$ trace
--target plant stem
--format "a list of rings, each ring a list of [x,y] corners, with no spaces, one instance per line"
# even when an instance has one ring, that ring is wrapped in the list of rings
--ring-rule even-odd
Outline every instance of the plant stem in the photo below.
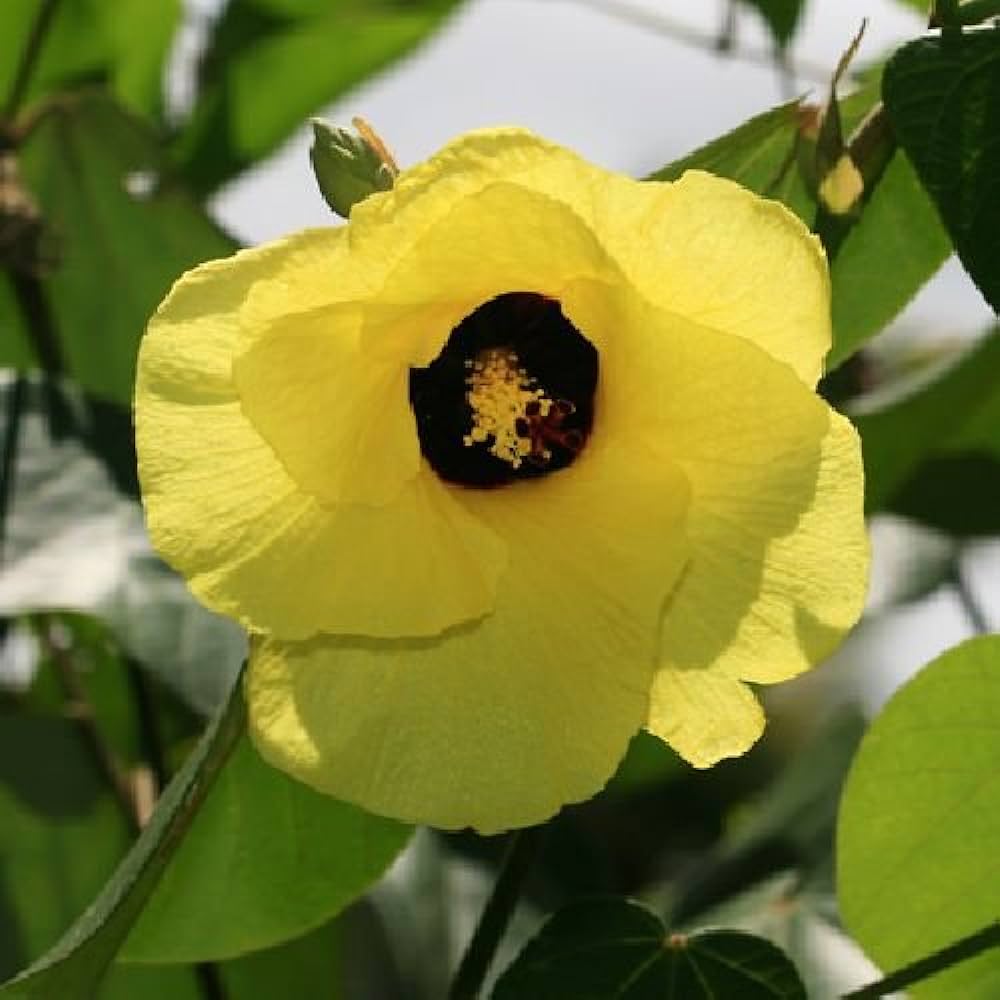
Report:
[[[0,459],[0,565],[3,565],[7,520],[14,497],[17,466],[17,454],[20,434],[21,420],[25,406],[27,391],[27,384],[24,376],[18,373],[14,377],[9,392],[5,417],[4,437]]]
[[[46,36],[60,0],[42,0],[32,26],[4,107],[2,116],[4,124],[9,123],[18,111],[26,94]]]
[[[674,39],[688,45],[718,54],[718,36],[704,32],[654,11],[623,0],[575,0],[580,4],[591,7],[607,15]],[[735,47],[725,53],[726,57],[753,64],[773,67],[775,62],[773,49]],[[829,82],[831,73],[829,68],[813,63],[797,61],[788,64],[787,68],[795,77],[825,84]]]
[[[961,551],[956,556],[951,576],[951,583],[955,587],[959,600],[974,631],[978,635],[985,635],[993,631],[978,600],[969,586],[962,568]]]
[[[85,687],[81,681],[70,653],[53,635],[54,620],[47,615],[38,616],[36,632],[43,649],[54,665],[62,688],[68,711],[84,743],[111,790],[132,835],[138,835],[141,826],[131,785],[126,770],[104,739],[98,726],[94,710]]]
[[[494,958],[496,951],[515,909],[525,882],[539,852],[546,828],[542,825],[516,831],[511,835],[495,885],[461,961],[449,993],[449,1000],[473,1000],[477,997]]]
[[[944,970],[976,956],[989,949],[1000,946],[1000,920],[967,936],[924,958],[918,960],[890,974],[879,981],[843,995],[842,1000],[873,1000],[901,990]]]

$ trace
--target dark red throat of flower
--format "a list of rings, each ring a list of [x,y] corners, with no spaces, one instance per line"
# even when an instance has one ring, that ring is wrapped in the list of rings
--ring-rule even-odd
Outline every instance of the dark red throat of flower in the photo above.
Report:
[[[442,479],[471,487],[491,487],[550,473],[569,466],[584,447],[592,426],[600,360],[594,347],[564,315],[558,301],[535,293],[514,292],[503,294],[479,306],[454,329],[440,354],[429,366],[410,370],[409,393],[423,455]]]

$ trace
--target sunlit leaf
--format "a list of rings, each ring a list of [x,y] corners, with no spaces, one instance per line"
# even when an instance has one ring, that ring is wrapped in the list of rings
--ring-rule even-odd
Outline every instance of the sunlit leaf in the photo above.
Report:
[[[867,732],[849,775],[842,801],[838,833],[838,895],[845,925],[882,969],[891,970],[927,955],[996,920],[996,832],[1000,824],[1000,799],[995,792],[1000,766],[1000,636],[973,639],[940,656],[895,694]],[[972,1000],[992,1000],[1000,994],[1000,949],[994,949],[910,988],[913,997]]]
[[[165,175],[156,136],[105,97],[95,94],[61,101],[40,123],[24,146],[22,164],[25,182],[38,201],[59,261],[42,283],[53,316],[65,373],[98,396],[130,406],[137,347],[148,318],[176,278],[195,263],[231,252],[232,245],[194,202]],[[0,342],[0,363],[13,364],[17,357],[8,355],[4,337]]]
[[[962,263],[994,311],[1000,312],[1000,150],[1000,31],[990,28],[915,40],[899,49],[887,64],[883,81],[883,96],[897,136],[941,214]]]
[[[277,944],[318,926],[345,907],[379,877],[408,839],[412,828],[380,818],[319,793],[263,763],[245,736],[221,775],[212,797],[207,801],[123,950],[122,960],[145,962],[186,962],[230,957]],[[221,880],[227,891],[217,891]]]
[[[408,51],[438,25],[458,0],[414,0],[410,2],[335,0],[231,0],[223,14],[204,57],[200,95],[175,151],[186,176],[199,192],[209,192],[256,160],[271,152],[309,117],[346,90]]]
[[[624,899],[607,898],[574,904],[556,913],[497,981],[492,1000],[605,1000],[611,996],[623,1000],[714,1000],[719,997],[738,997],[742,1000],[805,1000],[805,991],[794,967],[778,948],[762,939],[736,931],[707,931],[688,936],[669,935],[658,917],[640,905]]]

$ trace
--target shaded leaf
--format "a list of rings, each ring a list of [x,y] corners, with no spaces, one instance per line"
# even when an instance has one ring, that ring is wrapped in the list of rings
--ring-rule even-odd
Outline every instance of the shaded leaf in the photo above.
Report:
[[[0,999],[19,1000],[84,1000],[90,998],[155,887],[219,771],[246,725],[241,686],[236,684],[226,704],[171,783],[164,792],[148,825],[92,905],[84,912],[54,948],[16,978],[0,986]]]
[[[1000,30],[988,28],[916,40],[900,48],[887,63],[883,80],[883,98],[900,142],[941,214],[962,263],[994,311],[1000,312],[1000,101]]]
[[[100,403],[61,385],[33,377],[27,381],[18,437],[17,462],[5,485],[8,490],[4,561],[0,569],[0,615],[12,616],[38,610],[75,610],[89,612],[107,622],[122,647],[201,713],[209,714],[221,702],[246,653],[246,641],[240,627],[206,610],[193,599],[181,578],[154,556],[146,536],[139,505],[121,493],[115,479],[135,477],[128,413]],[[14,389],[0,382],[0,431],[6,432],[5,418]]]
[[[8,978],[52,945],[98,892],[126,849],[129,838],[123,819],[71,722],[55,717],[34,716],[9,710],[0,712],[0,895],[0,980]]]
[[[862,438],[866,473],[866,502],[869,512],[889,510],[956,535],[986,534],[1000,530],[1000,419],[1000,334],[993,332],[982,337],[936,379],[924,387],[880,409],[856,415],[854,419]]]
[[[611,997],[632,1000],[709,1000],[719,997],[739,997],[743,1000],[805,999],[805,991],[794,967],[777,947],[761,939],[736,931],[708,931],[689,936],[668,935],[660,919],[637,903],[611,898],[577,903],[556,913],[497,981],[492,1000],[606,1000]]]
[[[228,254],[234,246],[183,191],[166,176],[157,140],[149,130],[103,95],[94,94],[61,100],[42,120],[23,147],[22,173],[39,206],[60,261],[42,283],[54,319],[64,371],[96,396],[130,406],[137,349],[146,322],[175,279],[184,271],[203,260]],[[0,344],[0,364],[14,364],[18,357],[8,350],[5,337]]]
[[[123,949],[121,960],[143,962],[189,962],[227,958],[251,952],[296,937],[328,920],[365,891],[383,872],[409,839],[411,827],[375,816],[317,792],[263,762],[244,735],[221,775],[211,798],[206,802]]]
[[[938,657],[894,695],[865,736],[844,790],[838,829],[838,897],[846,926],[883,970],[894,969],[925,956],[997,919],[995,831],[1000,827],[1000,798],[995,794],[1000,767],[1000,636],[972,639]],[[910,988],[915,998],[989,1000],[1000,994],[1000,950],[994,949]]]
[[[177,141],[176,156],[187,178],[199,193],[208,193],[255,161],[271,152],[309,117],[346,90],[408,51],[438,25],[457,0],[412,0],[408,2],[345,0],[231,0],[225,9],[204,57],[200,91],[190,119]]]

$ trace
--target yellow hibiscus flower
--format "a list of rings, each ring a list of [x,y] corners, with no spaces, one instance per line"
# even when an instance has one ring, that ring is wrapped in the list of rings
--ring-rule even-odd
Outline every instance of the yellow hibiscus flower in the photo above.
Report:
[[[310,785],[378,813],[446,828],[470,826],[488,832],[535,823],[600,790],[643,725],[699,768],[745,751],[763,730],[762,710],[745,682],[771,683],[792,677],[827,655],[860,614],[868,559],[862,519],[862,471],[856,434],[813,390],[830,343],[828,273],[820,245],[790,212],[723,179],[692,171],[675,183],[642,183],[604,171],[525,131],[503,128],[466,134],[359,205],[343,227],[308,231],[195,269],[180,279],[151,322],[139,358],[135,416],[144,504],[153,542],[206,605],[243,623],[254,636],[246,688],[252,737],[265,759]]]

